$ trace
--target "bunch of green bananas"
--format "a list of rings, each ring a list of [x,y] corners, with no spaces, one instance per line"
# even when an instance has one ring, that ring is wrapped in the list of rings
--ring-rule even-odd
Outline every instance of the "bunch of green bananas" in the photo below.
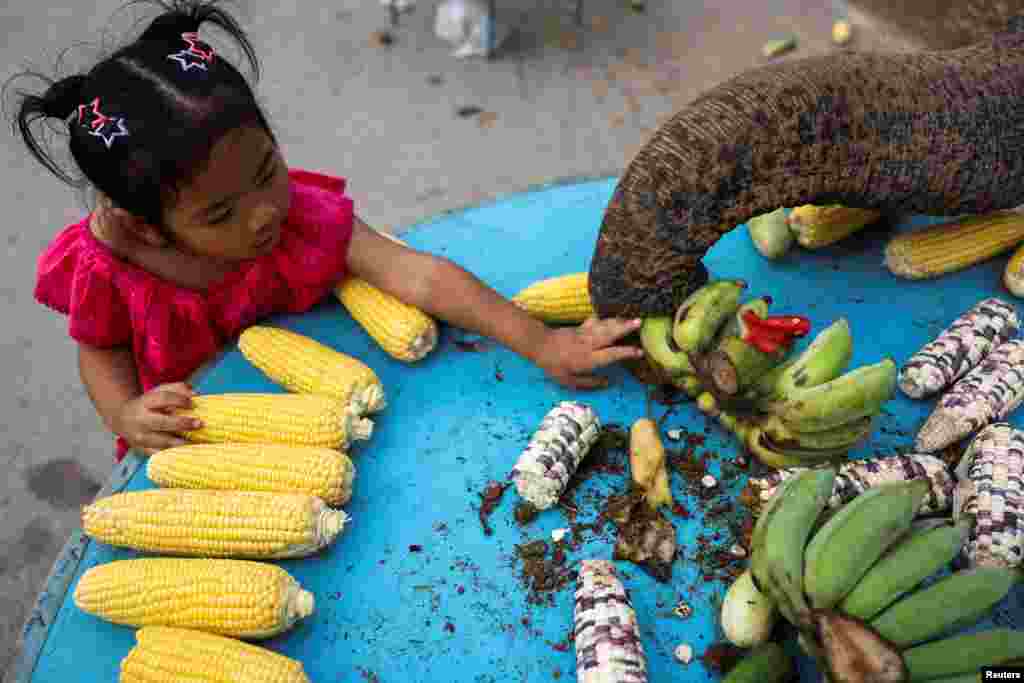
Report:
[[[758,589],[773,600],[781,615],[798,628],[800,645],[816,662],[831,683],[902,682],[973,679],[982,666],[1006,664],[1024,658],[1024,632],[998,628],[969,634],[952,634],[981,620],[1022,578],[1021,570],[1005,568],[966,569],[940,575],[956,556],[969,535],[972,519],[914,521],[927,492],[927,483],[921,480],[880,484],[833,511],[825,512],[837,472],[834,466],[812,467],[786,480],[766,504],[753,530],[749,568]]]
[[[747,283],[737,280],[719,280],[706,284],[680,305],[674,317],[647,317],[641,329],[641,340],[650,363],[696,400],[699,408],[714,417],[737,436],[749,452],[770,467],[781,468],[810,466],[838,460],[869,437],[882,407],[895,393],[898,367],[892,358],[847,371],[852,355],[852,337],[848,322],[843,317],[821,331],[805,349],[789,358],[789,344],[758,344],[749,323],[755,319],[768,324],[769,296],[740,303]]]

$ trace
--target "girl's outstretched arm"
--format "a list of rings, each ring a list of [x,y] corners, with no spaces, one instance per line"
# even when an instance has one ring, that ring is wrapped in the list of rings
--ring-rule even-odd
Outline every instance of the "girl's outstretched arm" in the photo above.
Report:
[[[351,274],[441,320],[495,340],[539,366],[560,383],[577,388],[593,388],[605,385],[604,378],[591,374],[594,369],[639,355],[638,348],[612,345],[638,328],[634,322],[614,319],[589,321],[578,328],[551,328],[530,316],[462,267],[446,258],[414,250],[384,237],[356,218],[347,264]]]

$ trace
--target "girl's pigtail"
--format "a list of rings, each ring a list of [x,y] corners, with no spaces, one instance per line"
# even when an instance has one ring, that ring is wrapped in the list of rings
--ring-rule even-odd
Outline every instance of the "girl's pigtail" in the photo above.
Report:
[[[76,181],[62,170],[46,153],[31,131],[31,125],[41,118],[57,118],[66,122],[82,101],[82,96],[85,85],[88,81],[88,77],[81,75],[72,75],[54,83],[40,74],[34,74],[51,84],[42,96],[21,92],[21,99],[16,118],[16,125],[31,154],[49,170],[70,185],[75,185]]]
[[[256,81],[259,77],[259,65],[254,49],[240,26],[232,16],[218,7],[218,0],[203,2],[192,0],[177,0],[168,2],[156,0],[132,0],[128,5],[143,3],[157,4],[165,10],[164,14],[156,18],[137,40],[142,41],[154,40],[174,43],[181,41],[181,33],[198,31],[202,24],[208,22],[218,26],[236,40],[244,52],[252,68]]]

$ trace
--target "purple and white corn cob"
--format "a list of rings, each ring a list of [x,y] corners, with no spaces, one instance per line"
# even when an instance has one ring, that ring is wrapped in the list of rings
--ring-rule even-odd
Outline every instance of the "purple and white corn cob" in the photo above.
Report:
[[[580,565],[575,595],[574,638],[577,662],[577,683],[644,683],[648,682],[645,654],[640,640],[638,623],[627,592],[618,578],[613,563],[606,560],[583,560]]]
[[[1024,340],[1011,340],[1002,344],[995,349],[976,367],[944,394],[916,437],[915,450],[922,452],[935,452],[961,440],[985,426],[1003,420],[1024,401]]]
[[[923,347],[906,362],[899,373],[898,386],[909,397],[919,399],[933,395],[952,385],[976,366],[995,348],[1009,340],[1017,337],[1020,329],[1020,321],[1014,306],[997,298],[989,298],[980,302],[959,317],[934,340]]]
[[[974,525],[962,553],[971,567],[1016,567],[1021,564],[1024,523],[1022,519],[1022,476],[1024,472],[1024,433],[1004,423],[995,423],[983,429],[970,444],[956,470],[957,486],[954,492],[953,518],[958,519],[964,514],[974,516]]]
[[[829,508],[839,507],[869,489],[886,482],[926,479],[930,484],[930,491],[923,501],[918,514],[940,513],[949,510],[952,505],[954,481],[943,461],[933,456],[925,454],[910,454],[846,462],[839,468],[831,496],[827,504]],[[781,470],[776,470],[763,477],[749,479],[748,484],[761,505],[772,497],[780,484],[806,468],[788,468]]]
[[[600,435],[600,423],[594,411],[584,404],[566,401],[559,404],[548,412],[519,458],[510,475],[520,496],[539,510],[549,508],[557,502],[580,463]]]

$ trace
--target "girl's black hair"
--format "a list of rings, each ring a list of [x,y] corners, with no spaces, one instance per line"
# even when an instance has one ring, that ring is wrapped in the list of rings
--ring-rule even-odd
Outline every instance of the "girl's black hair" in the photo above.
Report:
[[[241,45],[258,79],[258,60],[246,36],[234,19],[212,2],[152,0],[164,10],[134,42],[116,51],[84,74],[68,76],[56,82],[40,74],[28,73],[49,82],[49,87],[41,96],[22,92],[15,124],[33,156],[62,180],[77,188],[83,184],[66,174],[47,156],[29,129],[31,124],[41,118],[65,119],[71,155],[88,182],[122,208],[165,231],[164,211],[173,205],[175,193],[202,169],[217,142],[229,131],[248,125],[263,128],[276,144],[276,138],[245,77],[217,53],[205,72],[197,67],[186,70],[169,56],[189,47],[181,34],[197,31],[205,21],[220,27]],[[103,115],[123,118],[128,137],[116,137],[110,147],[76,120],[79,105],[88,105],[98,97]],[[148,1],[134,0],[127,5]]]

